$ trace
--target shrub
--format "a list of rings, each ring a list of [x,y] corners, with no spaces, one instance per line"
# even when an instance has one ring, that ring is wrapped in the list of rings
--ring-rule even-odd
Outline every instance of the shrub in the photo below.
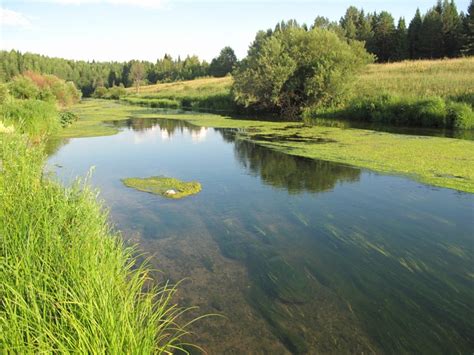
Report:
[[[57,109],[53,103],[39,100],[30,99],[28,100],[13,100],[2,105],[1,112],[2,121],[7,125],[13,125],[18,132],[22,133],[27,133],[33,136],[38,137],[54,133],[60,128]]]
[[[92,97],[97,98],[103,98],[107,95],[108,91],[107,88],[103,87],[104,86],[100,86],[95,88],[93,95],[92,93]]]
[[[316,107],[306,110],[304,114],[305,118],[313,119],[336,118],[351,120],[395,125],[402,126],[447,128],[461,128],[465,129],[474,127],[474,113],[470,105],[463,103],[457,103],[451,102],[436,96],[424,98],[401,97],[385,94],[368,97],[358,97],[350,101],[345,107],[322,110]]]
[[[297,117],[304,107],[315,106],[321,108],[341,103],[345,99],[355,73],[374,58],[366,52],[362,43],[354,41],[348,43],[333,32],[327,30],[316,28],[309,31],[294,23],[282,24],[275,32],[259,33],[254,43],[250,48],[247,56],[234,72],[233,94],[237,102],[247,107],[254,106],[263,110],[274,111],[280,111],[284,115],[291,118]]]
[[[9,84],[9,90],[11,94],[14,98],[21,99],[34,99],[38,98],[40,90],[33,80],[28,77],[22,76],[16,76]]]
[[[126,90],[122,84],[119,86],[114,86],[108,89],[107,94],[103,97],[106,98],[115,99],[117,100],[126,95]]]
[[[7,99],[9,96],[9,92],[8,87],[6,84],[0,83],[0,105],[4,103]]]
[[[465,103],[458,103],[452,102],[447,105],[447,114],[446,121],[449,126],[455,128],[466,129],[470,129],[474,128],[474,111],[471,106]]]
[[[78,116],[72,112],[68,111],[63,111],[59,113],[59,120],[62,127],[64,127],[68,126],[73,123],[73,122],[78,120]]]

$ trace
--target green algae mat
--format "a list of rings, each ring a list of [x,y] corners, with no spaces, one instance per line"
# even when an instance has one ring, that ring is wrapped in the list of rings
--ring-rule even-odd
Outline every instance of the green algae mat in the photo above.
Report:
[[[175,199],[179,199],[199,193],[202,188],[200,183],[194,181],[190,182],[186,182],[173,178],[161,176],[152,176],[154,177],[142,178],[128,178],[121,180],[126,186],[137,190],[162,196],[166,198]]]

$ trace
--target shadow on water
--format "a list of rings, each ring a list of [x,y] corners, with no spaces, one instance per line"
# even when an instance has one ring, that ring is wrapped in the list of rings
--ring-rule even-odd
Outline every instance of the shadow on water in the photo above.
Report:
[[[116,136],[74,140],[60,148],[57,144],[50,162],[85,169],[90,164],[97,164],[95,180],[119,228],[127,235],[140,235],[139,242],[176,281],[193,274],[195,282],[185,289],[189,305],[200,301],[206,311],[224,313],[228,321],[208,320],[197,330],[211,353],[236,352],[265,352],[275,343],[274,353],[311,353],[468,353],[474,346],[474,280],[472,270],[474,264],[473,223],[474,201],[472,195],[428,187],[404,178],[380,175],[333,163],[291,156],[236,138],[234,130],[203,129],[183,121],[147,118],[108,123],[124,129]],[[170,201],[124,188],[119,181],[123,177],[158,175],[163,173],[185,179],[198,179],[203,185],[203,193],[182,201]],[[230,337],[238,337],[233,344]]]

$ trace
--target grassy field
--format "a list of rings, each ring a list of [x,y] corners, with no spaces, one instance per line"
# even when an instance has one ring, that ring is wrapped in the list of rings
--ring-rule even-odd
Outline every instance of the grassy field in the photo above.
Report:
[[[354,94],[363,96],[378,95],[381,93],[388,93],[399,96],[414,96],[418,97],[435,96],[446,98],[469,103],[474,106],[474,57],[454,59],[407,61],[395,63],[383,64],[375,64],[369,65],[365,71],[358,76],[355,87]]]
[[[238,119],[214,114],[178,113],[168,113],[150,109],[98,100],[90,100],[77,105],[74,111],[82,118],[61,133],[66,137],[78,137],[116,133],[116,128],[101,124],[102,120],[137,118],[162,118],[186,120],[199,126],[242,129],[238,136],[242,139],[248,139],[270,148],[294,155],[343,163],[380,172],[404,175],[428,184],[474,193],[474,141],[434,137],[395,134],[358,129],[345,129],[330,127],[309,126],[299,123],[262,121]]]
[[[225,111],[235,111],[235,107],[230,92],[232,81],[232,77],[226,77],[222,78],[205,78],[187,81],[160,84],[145,86],[140,89],[140,94],[136,95],[134,89],[127,89],[128,95],[122,99],[126,102],[160,108],[184,108],[196,110]]]

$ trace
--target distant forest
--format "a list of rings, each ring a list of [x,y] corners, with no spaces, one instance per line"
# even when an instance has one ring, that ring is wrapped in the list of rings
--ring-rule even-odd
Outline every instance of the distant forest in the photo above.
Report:
[[[363,41],[367,51],[375,55],[378,62],[391,62],[412,59],[449,58],[463,56],[474,55],[474,0],[471,0],[466,13],[459,12],[453,0],[440,0],[423,15],[418,9],[407,27],[405,18],[399,18],[396,24],[394,17],[387,11],[366,14],[364,10],[351,6],[339,22],[333,22],[324,17],[318,16],[310,27],[303,25],[307,29],[317,27],[331,30],[347,41]],[[180,58],[174,59],[168,54],[154,63],[147,61],[111,62],[92,62],[69,60],[16,51],[0,51],[0,82],[9,81],[15,76],[26,71],[33,71],[45,74],[53,74],[67,81],[73,81],[85,96],[89,96],[99,87],[132,86],[136,80],[132,68],[139,66],[143,83],[169,82],[194,79],[198,77],[211,76],[219,77],[227,75],[238,65],[238,60],[232,48],[226,47],[209,63],[202,61],[196,56],[188,56],[184,59]]]

